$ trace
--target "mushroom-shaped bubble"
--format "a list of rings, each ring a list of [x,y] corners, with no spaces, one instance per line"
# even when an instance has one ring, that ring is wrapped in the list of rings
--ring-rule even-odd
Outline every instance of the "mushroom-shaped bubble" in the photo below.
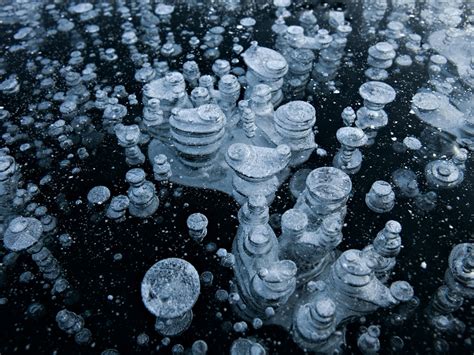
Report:
[[[103,204],[110,198],[111,194],[110,190],[105,186],[97,186],[92,188],[89,192],[87,196],[88,202],[92,204],[93,205],[101,205]]]
[[[141,287],[142,300],[145,306],[151,313],[157,317],[157,323],[155,327],[162,335],[171,336],[180,334],[188,328],[192,319],[192,308],[196,302],[200,293],[200,281],[198,273],[192,264],[182,259],[176,258],[168,258],[155,263],[146,273],[142,282]]]
[[[42,234],[43,230],[42,225],[40,221],[34,218],[26,218],[21,216],[12,220],[9,225],[5,232],[3,241],[5,248],[11,251],[17,252],[25,250],[36,244],[39,240]]]

